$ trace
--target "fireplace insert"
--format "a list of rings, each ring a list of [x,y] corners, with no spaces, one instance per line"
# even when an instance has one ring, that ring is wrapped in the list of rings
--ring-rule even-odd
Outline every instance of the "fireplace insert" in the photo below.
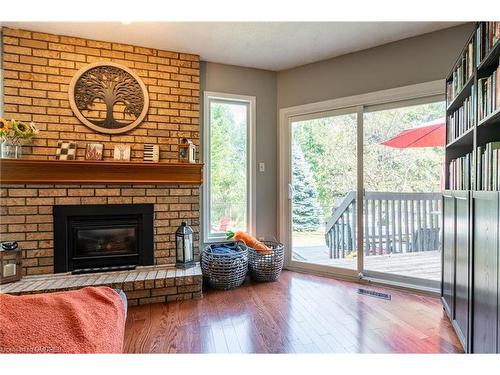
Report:
[[[62,272],[85,273],[124,269],[132,269],[139,265],[153,265],[153,204],[133,204],[131,205],[59,205],[53,207],[54,223],[54,264],[56,273]]]

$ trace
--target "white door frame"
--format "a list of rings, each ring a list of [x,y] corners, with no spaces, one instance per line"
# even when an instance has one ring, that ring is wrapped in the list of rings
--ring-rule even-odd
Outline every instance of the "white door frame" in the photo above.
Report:
[[[289,196],[288,186],[291,182],[290,169],[291,156],[290,145],[290,130],[292,119],[302,116],[323,112],[328,115],[350,110],[358,114],[357,119],[358,134],[357,139],[358,154],[357,161],[357,196],[358,202],[363,202],[363,152],[359,152],[363,149],[363,114],[366,107],[374,108],[410,100],[423,99],[444,95],[445,83],[443,79],[429,82],[379,91],[336,99],[279,109],[278,138],[278,233],[280,240],[285,246],[285,267],[292,270],[305,271],[349,277],[357,276],[362,277],[363,265],[363,250],[363,235],[358,236],[358,262],[356,271],[320,265],[316,265],[293,261],[291,255],[291,207]],[[359,234],[363,231],[363,204],[357,204]]]
[[[297,261],[292,260],[291,225],[291,193],[287,182],[287,191],[286,202],[283,202],[284,206],[283,219],[284,235],[280,235],[281,240],[287,250],[285,254],[285,263],[288,269],[301,270],[310,270],[317,273],[328,273],[330,272],[347,277],[354,277],[358,274],[357,269],[352,269],[322,265],[315,264]],[[283,172],[290,184],[292,180],[291,173],[291,126],[292,122],[307,120],[318,117],[327,117],[339,116],[349,114],[357,114],[357,122],[356,126],[357,130],[357,145],[359,148],[360,136],[362,141],[363,132],[357,128],[362,124],[362,119],[360,122],[360,113],[362,118],[363,109],[361,105],[358,107],[349,107],[332,110],[325,112],[317,112],[299,116],[288,116],[286,127],[283,131],[283,136],[288,140],[283,146],[284,150],[283,161],[286,165],[285,169],[280,167],[280,172]],[[357,174],[356,190],[359,192],[362,185],[359,180],[360,175]],[[364,207],[361,205],[356,205],[359,218],[359,210]],[[361,167],[358,159],[357,164],[357,168]],[[359,231],[363,230],[359,225]],[[361,226],[363,224],[361,219]]]

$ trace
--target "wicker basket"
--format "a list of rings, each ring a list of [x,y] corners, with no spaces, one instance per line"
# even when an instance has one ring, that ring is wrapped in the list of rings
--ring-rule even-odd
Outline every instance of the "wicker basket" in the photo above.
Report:
[[[239,286],[244,282],[248,269],[248,249],[242,242],[226,242],[207,246],[202,252],[201,257],[201,264],[203,276],[207,280],[209,285],[215,289],[228,290]],[[225,246],[237,250],[224,254],[218,253],[215,249],[221,246]]]
[[[252,279],[259,281],[273,281],[277,280],[282,270],[284,262],[284,246],[280,243],[269,241],[262,242],[271,249],[272,253],[268,254],[264,254],[252,248],[248,248],[249,260],[249,268]]]

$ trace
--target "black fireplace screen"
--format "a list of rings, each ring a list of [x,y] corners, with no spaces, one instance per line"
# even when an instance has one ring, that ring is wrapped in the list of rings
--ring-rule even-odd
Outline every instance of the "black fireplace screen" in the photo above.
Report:
[[[132,268],[138,265],[153,265],[153,205],[140,204],[138,205],[96,205],[74,206],[54,206],[54,232],[55,236],[54,251],[55,272],[85,272],[123,268]]]

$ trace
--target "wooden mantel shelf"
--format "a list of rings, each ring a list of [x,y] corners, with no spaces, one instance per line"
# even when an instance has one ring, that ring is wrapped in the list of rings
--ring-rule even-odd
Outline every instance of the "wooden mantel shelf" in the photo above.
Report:
[[[0,184],[7,184],[184,184],[201,185],[203,164],[175,163],[129,162],[107,161],[88,161],[78,160],[70,161],[48,160],[6,159],[0,159]]]

